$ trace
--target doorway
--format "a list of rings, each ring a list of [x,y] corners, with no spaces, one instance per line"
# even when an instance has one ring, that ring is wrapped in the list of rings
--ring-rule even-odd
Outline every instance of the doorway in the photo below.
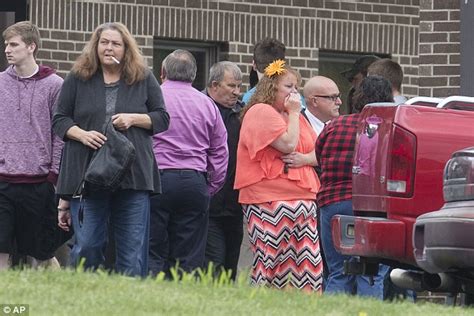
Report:
[[[0,34],[3,34],[3,31],[9,26],[17,22],[27,20],[28,10],[28,0],[0,0]],[[5,56],[4,52],[5,48],[3,36],[0,41],[0,71],[3,71],[8,65]]]

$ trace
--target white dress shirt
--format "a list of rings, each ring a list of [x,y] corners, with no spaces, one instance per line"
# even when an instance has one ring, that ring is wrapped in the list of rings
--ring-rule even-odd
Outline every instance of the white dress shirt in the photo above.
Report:
[[[305,114],[307,117],[311,125],[318,136],[319,136],[325,125],[325,123],[324,123],[315,116],[306,108],[305,110]]]

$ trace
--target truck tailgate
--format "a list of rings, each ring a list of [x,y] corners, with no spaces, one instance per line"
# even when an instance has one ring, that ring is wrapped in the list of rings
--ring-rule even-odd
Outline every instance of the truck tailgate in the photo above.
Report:
[[[355,149],[353,165],[353,183],[354,235],[354,243],[335,245],[342,253],[355,255],[386,258],[415,264],[413,253],[412,238],[413,224],[419,215],[440,209],[443,205],[442,183],[444,166],[454,151],[474,145],[474,112],[409,105],[399,106],[366,106],[361,114]],[[396,191],[390,186],[391,178],[397,172],[408,176],[405,190]],[[412,151],[413,155],[409,166],[397,161],[397,151]],[[401,254],[398,244],[395,252],[394,246],[383,242],[384,239],[403,243]],[[405,140],[398,135],[408,135],[407,139],[413,140],[413,147],[403,148]],[[375,250],[366,241],[378,241]],[[338,228],[337,234],[344,234],[342,228]],[[383,219],[379,221],[369,219],[374,217]],[[398,169],[407,168],[407,172]],[[397,227],[393,231],[388,228]],[[365,245],[357,244],[364,241]]]

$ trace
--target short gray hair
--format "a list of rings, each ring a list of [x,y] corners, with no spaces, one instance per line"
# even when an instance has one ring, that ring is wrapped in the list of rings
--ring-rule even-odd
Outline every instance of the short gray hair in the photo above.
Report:
[[[187,50],[177,49],[171,53],[163,60],[162,67],[166,79],[176,81],[189,82],[193,82],[196,76],[197,70],[197,66],[196,61],[193,55]]]
[[[233,76],[234,80],[242,80],[242,73],[240,69],[235,63],[228,61],[222,61],[214,64],[210,69],[208,83],[208,87],[211,87],[213,81],[220,82],[224,79],[225,71],[229,71]]]

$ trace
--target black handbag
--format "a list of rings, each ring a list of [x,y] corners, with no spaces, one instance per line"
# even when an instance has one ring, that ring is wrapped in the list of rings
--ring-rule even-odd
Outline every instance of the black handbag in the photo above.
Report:
[[[87,186],[89,184],[96,189],[114,191],[118,188],[124,177],[131,167],[136,155],[135,148],[131,141],[114,127],[110,119],[106,125],[104,134],[108,139],[99,149],[95,151],[87,168],[84,176],[84,180]]]

